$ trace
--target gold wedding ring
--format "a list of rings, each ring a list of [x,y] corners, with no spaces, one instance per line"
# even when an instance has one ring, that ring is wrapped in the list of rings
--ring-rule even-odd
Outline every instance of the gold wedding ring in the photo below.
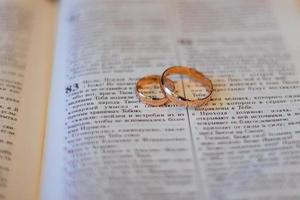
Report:
[[[197,107],[205,104],[210,101],[213,90],[213,85],[211,81],[205,76],[200,72],[194,69],[189,67],[179,66],[173,66],[164,71],[161,77],[161,82],[160,80],[161,87],[165,94],[168,99],[175,104],[179,106],[190,106]],[[185,75],[194,79],[198,81],[203,84],[204,87],[206,87],[208,93],[205,97],[197,99],[190,99],[181,96],[176,93],[173,88],[168,87],[169,83],[169,81],[168,77],[176,74],[181,75]]]
[[[168,99],[163,92],[162,90],[163,96],[162,98],[154,97],[149,96],[143,93],[145,92],[141,91],[146,88],[148,85],[155,84],[160,85],[160,81],[161,77],[157,75],[148,75],[150,76],[146,76],[138,80],[138,81],[136,84],[136,93],[139,98],[143,103],[153,106],[158,106],[163,105],[169,101]],[[165,80],[168,82],[168,79]]]
[[[213,85],[211,81],[205,76],[200,72],[192,68],[183,66],[173,66],[164,71],[161,76],[156,75],[152,75],[146,76],[138,80],[136,84],[136,91],[137,95],[142,102],[146,104],[154,106],[158,106],[166,104],[167,102],[171,102],[179,106],[191,106],[196,107],[201,106],[205,104],[210,101],[213,90]],[[190,99],[182,96],[176,93],[175,83],[167,77],[172,75],[184,75],[189,77],[201,83],[206,89],[208,93],[205,97],[201,98],[194,99]],[[146,88],[146,85],[156,84],[159,85],[162,93],[163,93],[163,97],[152,97],[149,95],[144,94],[142,90]]]

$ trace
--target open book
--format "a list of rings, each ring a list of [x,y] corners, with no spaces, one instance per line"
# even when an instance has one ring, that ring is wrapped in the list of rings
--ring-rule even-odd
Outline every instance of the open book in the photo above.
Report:
[[[209,200],[300,200],[300,2],[295,0],[65,0],[59,2],[36,0],[0,0],[0,200]],[[214,84],[213,98],[208,104],[200,108],[185,108],[172,106],[150,107],[140,102],[135,94],[134,89],[137,79],[148,74],[161,74],[168,66],[185,65],[193,67],[207,75]]]

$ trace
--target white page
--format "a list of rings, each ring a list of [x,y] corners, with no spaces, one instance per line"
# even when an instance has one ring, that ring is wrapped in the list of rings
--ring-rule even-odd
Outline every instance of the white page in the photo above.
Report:
[[[60,26],[49,119],[42,199],[131,199],[231,199],[300,199],[299,118],[300,99],[299,76],[300,63],[298,58],[299,50],[299,6],[296,1],[227,0],[219,1],[190,0],[150,1],[94,1],[72,0],[62,2],[61,9]],[[146,106],[138,101],[134,93],[136,79],[149,74],[161,74],[166,67],[179,64],[192,66],[206,74],[213,81],[215,88],[213,99],[208,105],[200,109],[189,109],[170,106],[156,108]]]
[[[1,132],[0,137],[1,142],[0,145],[1,153],[0,168],[0,199],[11,200],[31,200],[38,199],[44,130],[47,104],[47,99],[49,84],[49,74],[51,66],[51,55],[52,51],[51,46],[53,42],[54,10],[52,3],[38,0],[15,1],[9,0],[0,0],[0,79],[1,89],[0,94],[1,98],[0,103],[0,128]]]

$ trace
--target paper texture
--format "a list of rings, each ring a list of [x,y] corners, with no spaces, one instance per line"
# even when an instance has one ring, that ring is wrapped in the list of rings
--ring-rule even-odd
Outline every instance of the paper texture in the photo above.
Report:
[[[0,138],[1,143],[0,144],[1,151],[0,158],[0,199],[6,199],[7,189],[9,186],[11,168],[15,159],[16,159],[13,154],[13,149],[16,142],[16,129],[19,119],[19,112],[21,96],[24,82],[24,76],[26,68],[27,54],[29,46],[29,37],[31,21],[31,18],[28,6],[23,3],[12,1],[0,1],[0,28],[1,32],[0,47],[0,88],[1,92],[0,99],[0,129],[1,133]]]
[[[51,5],[44,1],[26,0],[27,1],[1,0],[0,5],[0,112],[0,200],[33,200],[38,199],[42,153],[42,146],[45,127],[48,89],[50,83],[49,79],[50,73],[53,38],[53,18]]]
[[[227,0],[220,1],[210,0],[163,0],[140,1],[128,0],[116,1],[70,0],[62,2],[56,62],[54,70],[52,94],[49,119],[42,199],[90,199],[112,199],[135,200],[141,199],[172,200],[194,199],[225,200],[283,199],[288,200],[300,198],[300,134],[299,129],[300,117],[299,50],[299,30],[295,28],[299,17],[295,1]],[[213,81],[215,89],[212,102],[202,108],[181,108],[170,105],[157,108],[146,106],[138,100],[134,92],[135,83],[138,78],[150,74],[161,74],[166,67],[174,65],[186,65],[191,66],[204,73]]]

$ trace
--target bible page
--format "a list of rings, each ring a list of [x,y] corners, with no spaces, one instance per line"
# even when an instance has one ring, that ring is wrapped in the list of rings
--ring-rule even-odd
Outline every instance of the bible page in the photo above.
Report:
[[[49,83],[51,63],[52,43],[54,15],[54,8],[52,4],[45,1],[35,0],[0,0],[0,109],[0,200],[36,200],[39,196],[39,188],[43,141]]]
[[[79,200],[83,199],[96,200],[141,200],[192,200],[300,200],[300,40],[299,21],[300,5],[298,1],[262,0],[111,0],[67,0],[61,2],[60,21],[50,103],[50,111],[47,131],[42,196],[42,200]],[[149,74],[161,74],[168,66],[185,65],[190,66],[206,74],[214,84],[213,99],[206,105],[199,108],[187,108],[170,105],[158,107],[147,106],[138,100],[135,93],[135,84],[138,79]]]

